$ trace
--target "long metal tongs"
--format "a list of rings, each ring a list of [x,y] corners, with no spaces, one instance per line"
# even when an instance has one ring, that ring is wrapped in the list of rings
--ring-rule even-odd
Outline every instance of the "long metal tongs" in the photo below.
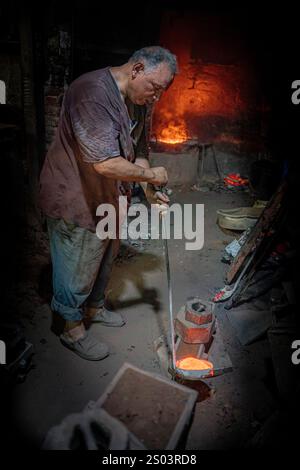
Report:
[[[191,370],[187,370],[183,369],[177,367],[176,360],[175,335],[174,327],[173,308],[173,300],[171,279],[170,268],[169,253],[168,248],[168,236],[165,219],[166,215],[168,211],[168,208],[162,205],[159,205],[160,213],[162,220],[162,230],[164,242],[164,248],[166,269],[168,289],[169,311],[169,318],[171,338],[171,343],[170,347],[171,351],[172,366],[170,370],[173,381],[177,377],[182,379],[191,380],[199,380],[203,378],[208,378],[214,375],[212,369]]]
[[[175,372],[176,368],[176,361],[175,340],[174,324],[173,315],[173,302],[172,289],[171,280],[170,267],[168,247],[168,241],[167,237],[168,237],[165,220],[165,215],[166,217],[167,210],[161,210],[160,214],[162,219],[162,228],[164,243],[164,248],[166,268],[167,278],[168,289],[169,311],[170,332],[171,334],[171,347],[172,367]]]

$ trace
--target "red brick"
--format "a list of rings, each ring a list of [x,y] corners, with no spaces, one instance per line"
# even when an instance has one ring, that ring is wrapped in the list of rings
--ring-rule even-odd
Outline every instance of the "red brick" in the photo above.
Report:
[[[197,325],[185,319],[185,306],[180,309],[180,310],[175,321],[175,330],[178,336],[180,336],[184,342],[189,343],[201,343],[205,344],[210,341],[211,337],[215,330],[215,319],[212,315],[212,321],[205,324]]]
[[[187,300],[186,305],[186,310],[185,319],[190,322],[200,325],[206,324],[211,322],[213,318],[213,314],[214,304],[208,301],[203,301],[198,298]],[[199,306],[198,308],[197,304],[201,304],[205,309],[202,311],[198,311]]]

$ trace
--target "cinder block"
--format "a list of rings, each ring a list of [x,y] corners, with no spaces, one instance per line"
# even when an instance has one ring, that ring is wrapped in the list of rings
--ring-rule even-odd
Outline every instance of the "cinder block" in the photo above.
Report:
[[[180,310],[175,321],[175,330],[178,336],[180,336],[184,342],[189,343],[201,343],[206,344],[210,341],[211,337],[215,330],[215,318],[216,317],[212,316],[212,321],[205,324],[197,325],[185,319],[185,305]]]
[[[186,308],[185,319],[190,322],[200,325],[206,324],[212,322],[214,306],[213,302],[204,301],[199,298],[195,297],[195,298],[188,300],[185,307]]]

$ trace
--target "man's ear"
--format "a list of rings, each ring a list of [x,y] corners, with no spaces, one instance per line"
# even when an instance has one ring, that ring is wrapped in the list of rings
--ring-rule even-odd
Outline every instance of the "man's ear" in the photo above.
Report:
[[[133,79],[139,74],[144,71],[144,64],[142,63],[137,63],[133,65],[132,70],[132,77]]]

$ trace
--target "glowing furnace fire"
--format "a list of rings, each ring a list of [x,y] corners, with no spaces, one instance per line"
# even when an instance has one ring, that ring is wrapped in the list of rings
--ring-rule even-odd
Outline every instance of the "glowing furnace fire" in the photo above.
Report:
[[[157,138],[160,142],[171,144],[176,144],[185,142],[188,138],[188,133],[184,122],[180,123],[181,124],[169,122],[167,127],[164,128],[158,133]]]
[[[213,364],[207,360],[194,358],[195,357],[187,357],[183,359],[176,362],[176,367],[180,369],[187,370],[213,370]]]

